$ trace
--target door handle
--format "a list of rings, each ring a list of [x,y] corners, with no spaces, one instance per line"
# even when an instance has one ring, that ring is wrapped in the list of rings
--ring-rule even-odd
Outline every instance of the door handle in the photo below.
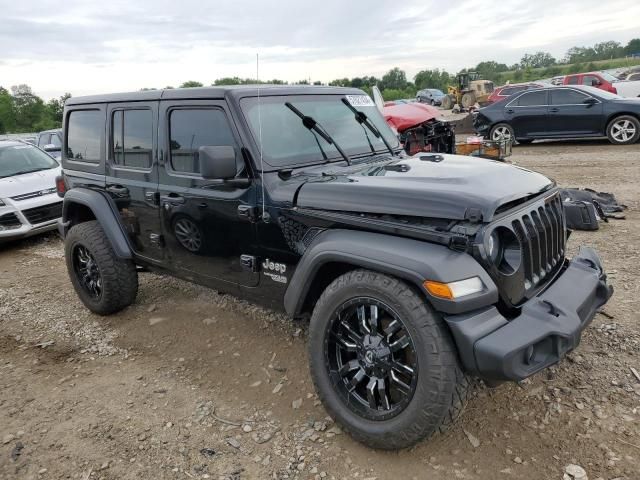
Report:
[[[121,185],[109,185],[105,188],[107,192],[115,195],[120,197],[129,195],[129,191],[128,188],[124,187]]]
[[[552,108],[548,111],[551,113],[555,113],[559,112],[559,109],[557,108]]]
[[[514,113],[514,110],[512,109],[508,109],[507,108],[506,113],[510,114]]]
[[[166,195],[162,195],[160,198],[161,202],[164,203],[172,205],[178,205],[183,204],[185,203],[185,199],[181,196],[174,193],[173,193]]]

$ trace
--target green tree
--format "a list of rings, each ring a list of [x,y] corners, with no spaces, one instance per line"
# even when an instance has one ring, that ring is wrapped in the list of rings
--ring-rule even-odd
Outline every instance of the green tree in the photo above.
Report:
[[[180,87],[181,88],[187,88],[202,87],[203,85],[201,82],[195,81],[190,80],[183,83]]]
[[[501,72],[505,72],[510,68],[505,64],[499,63],[495,61],[483,61],[476,66],[474,70],[480,74],[483,79],[492,80],[496,81],[499,77]]]
[[[555,64],[557,60],[549,53],[540,51],[533,54],[525,54],[522,58],[520,62],[521,68],[526,69],[527,67],[532,68],[548,67]]]
[[[15,126],[16,122],[15,113],[13,106],[13,99],[10,93],[4,88],[0,86],[0,134],[2,134],[15,131]]]
[[[414,80],[415,86],[418,90],[426,88],[436,88],[446,92],[448,87],[452,81],[452,77],[448,72],[437,69],[431,70],[422,70],[415,75]]]
[[[627,55],[636,54],[640,54],[640,38],[635,38],[631,40],[630,40],[624,49],[624,54]]]
[[[406,73],[402,70],[396,67],[387,72],[382,78],[381,82],[383,89],[388,89],[386,88],[401,90],[405,89],[407,85]]]

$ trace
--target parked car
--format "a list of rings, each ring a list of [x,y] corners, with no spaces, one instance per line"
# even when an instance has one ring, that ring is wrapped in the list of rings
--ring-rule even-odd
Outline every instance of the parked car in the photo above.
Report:
[[[551,79],[550,83],[553,85],[562,85],[565,77],[562,75],[560,76],[556,76]]]
[[[434,106],[442,104],[442,100],[445,95],[441,90],[437,89],[424,89],[417,92],[416,96],[416,100],[421,103],[426,103]]]
[[[607,136],[612,144],[631,144],[636,142],[640,136],[640,101],[636,99],[627,99],[593,87],[580,86],[564,87],[543,88],[524,92],[508,100],[480,109],[474,120],[474,127],[478,133],[493,140],[514,139],[521,143],[528,143],[536,139],[597,137]]]
[[[545,85],[541,83],[529,82],[531,83],[527,83],[511,84],[502,86],[495,88],[489,97],[488,96],[487,104],[491,104],[509,97],[517,93],[527,90],[535,88],[540,88]]]
[[[65,198],[60,230],[64,238],[68,275],[82,303],[97,315],[113,314],[136,301],[139,267],[180,277],[286,311],[292,318],[309,319],[308,355],[312,377],[327,412],[358,440],[378,449],[406,448],[453,422],[470,392],[469,375],[493,381],[520,381],[556,363],[579,344],[581,333],[613,293],[596,252],[584,247],[570,261],[565,257],[567,235],[561,197],[554,182],[540,174],[504,163],[430,152],[407,157],[371,98],[361,90],[350,88],[283,86],[244,87],[160,90],[69,98],[64,110],[63,181],[56,182]]]
[[[61,159],[62,135],[62,129],[54,129],[45,131],[39,133],[37,137],[37,146],[48,153],[53,157],[57,159]]]
[[[636,72],[634,73],[630,73],[630,74],[626,76],[625,80],[630,81],[640,81],[640,72]]]
[[[62,202],[56,192],[55,180],[61,173],[61,168],[59,163],[37,147],[20,141],[0,141],[0,242],[20,238],[55,229],[62,212]]]
[[[618,92],[614,84],[620,80],[612,75],[605,72],[588,72],[586,73],[582,73],[566,75],[563,81],[563,85],[581,85],[594,87],[617,95]]]

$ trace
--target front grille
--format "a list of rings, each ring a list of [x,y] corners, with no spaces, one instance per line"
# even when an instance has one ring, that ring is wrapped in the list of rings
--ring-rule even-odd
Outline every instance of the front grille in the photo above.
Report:
[[[62,216],[62,202],[57,202],[55,203],[49,204],[25,210],[22,212],[30,223],[34,225],[56,219]]]
[[[555,272],[564,259],[566,236],[564,213],[562,202],[559,194],[547,199],[544,205],[538,205],[526,212],[519,218],[512,221],[512,227],[522,246],[522,261],[524,272],[524,288],[527,292],[537,288],[550,273]]]
[[[15,213],[9,213],[1,216],[0,217],[0,226],[8,228],[12,227],[16,227],[21,225],[21,223]]]
[[[21,201],[25,200],[39,197],[45,195],[56,193],[57,189],[55,187],[46,189],[19,195],[10,198],[15,201]]]

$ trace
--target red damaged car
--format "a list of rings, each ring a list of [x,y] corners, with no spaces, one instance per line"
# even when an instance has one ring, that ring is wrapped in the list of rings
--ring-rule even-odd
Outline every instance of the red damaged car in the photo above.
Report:
[[[382,113],[389,126],[398,133],[399,138],[406,152],[411,155],[421,152],[455,153],[455,130],[453,125],[440,119],[441,113],[437,108],[417,102],[402,104],[398,104],[381,107]]]

